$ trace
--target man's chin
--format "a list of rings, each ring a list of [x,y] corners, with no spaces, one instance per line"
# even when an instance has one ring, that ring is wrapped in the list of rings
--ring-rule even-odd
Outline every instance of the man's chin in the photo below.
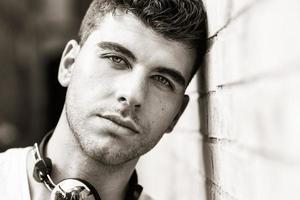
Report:
[[[101,132],[97,132],[97,129],[91,129],[80,132],[85,134],[79,134],[75,132],[75,135],[80,146],[83,152],[90,158],[104,165],[109,166],[118,166],[133,161],[138,160],[139,156],[143,153],[142,148],[137,146],[130,141],[128,137],[119,136],[109,132],[110,131]]]
[[[93,159],[106,166],[116,167],[124,165],[129,162],[136,160],[136,158],[134,157],[130,157],[122,155],[121,156],[119,155],[114,154],[106,155],[101,154],[103,155],[96,154],[98,155],[90,155],[94,158]]]
[[[112,145],[101,146],[97,145],[91,145],[87,146],[83,146],[83,150],[89,157],[98,162],[106,166],[118,166],[123,165],[131,161],[136,160],[139,156],[139,154],[135,152],[128,152],[128,148],[126,148],[127,152],[126,153],[124,149],[116,149],[112,148]]]

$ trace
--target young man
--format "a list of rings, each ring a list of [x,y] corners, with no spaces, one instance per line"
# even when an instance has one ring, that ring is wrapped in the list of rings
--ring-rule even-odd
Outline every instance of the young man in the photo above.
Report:
[[[9,150],[0,156],[1,178],[0,196],[4,199],[30,199],[35,200],[58,199],[100,199],[104,200],[147,199],[146,195],[141,192],[141,187],[137,183],[134,169],[140,156],[152,149],[164,134],[171,132],[177,121],[188,104],[189,99],[185,92],[187,86],[202,60],[206,46],[206,17],[201,0],[94,0],[91,5],[82,23],[80,31],[81,41],[72,40],[68,42],[62,56],[58,74],[58,79],[61,85],[67,88],[65,104],[59,121],[54,131],[49,134],[39,146]]]

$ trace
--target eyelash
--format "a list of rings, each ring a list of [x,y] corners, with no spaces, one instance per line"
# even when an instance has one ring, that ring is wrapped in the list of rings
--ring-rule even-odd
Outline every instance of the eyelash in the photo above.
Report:
[[[167,87],[168,87],[173,90],[174,88],[174,87],[170,81],[166,78],[162,76],[158,75],[156,75],[152,77],[163,85]]]
[[[105,58],[106,58],[110,60],[112,62],[117,65],[125,65],[129,68],[131,68],[129,63],[126,59],[119,56],[113,55],[104,55],[100,57]],[[116,60],[117,58],[118,60],[118,61]]]

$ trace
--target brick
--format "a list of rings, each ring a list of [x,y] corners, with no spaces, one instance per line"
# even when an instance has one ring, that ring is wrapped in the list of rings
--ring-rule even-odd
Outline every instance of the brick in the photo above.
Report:
[[[196,75],[191,81],[186,91],[186,94],[189,95],[190,99],[190,101],[186,109],[179,120],[175,128],[175,129],[185,131],[198,131],[200,128],[199,108],[198,101],[199,96],[198,91],[198,76]]]
[[[215,0],[204,0],[204,4],[206,8],[207,12],[208,19],[209,35],[210,37],[214,35],[229,24],[231,23],[231,21],[243,14],[253,7],[257,2],[257,0],[245,0],[241,1],[237,0],[225,0],[221,1]]]
[[[218,85],[228,84],[245,80],[280,69],[285,68],[284,64],[298,60],[300,53],[300,40],[297,39],[300,34],[300,12],[298,12],[300,6],[300,2],[295,0],[284,1],[280,0],[269,1],[265,0],[258,4],[236,19],[231,22],[230,25],[220,32],[215,40],[208,57],[208,65],[207,74],[208,90],[215,90]],[[288,11],[283,13],[279,11]]]
[[[300,70],[299,66],[300,44],[298,37],[300,30],[299,12],[300,4],[298,0],[277,0],[243,1],[234,0],[221,3],[223,10],[210,14],[209,19],[211,30],[218,30],[217,26],[221,27],[227,19],[227,24],[217,35],[208,56],[208,64],[206,69],[207,93],[200,103],[207,102],[207,111],[200,114],[209,117],[201,125],[207,135],[202,149],[205,156],[205,172],[207,177],[208,199],[215,200],[255,200],[270,199],[274,200],[289,199],[299,199],[298,191],[300,174],[299,170],[300,160],[298,142],[300,138],[299,134],[300,98],[299,90],[300,84]],[[220,15],[226,18],[221,23]]]
[[[165,136],[153,150],[141,158],[140,162],[138,164],[139,178],[145,189],[149,194],[153,194],[153,197],[158,200],[167,199],[177,200],[182,199],[192,199],[190,200],[206,199],[206,179],[204,173],[202,146],[202,140],[200,134],[197,133],[193,134],[190,133],[186,134],[179,133],[175,132]]]
[[[292,70],[268,77],[244,84],[228,86],[218,90],[208,97],[209,102],[208,109],[209,114],[208,125],[209,136],[236,142],[244,146],[268,157],[276,157],[285,160],[300,160],[299,156],[300,146],[298,145],[300,129],[299,125],[300,107],[300,93],[298,92],[300,87],[300,68],[297,67]]]
[[[267,159],[259,155],[254,154],[236,144],[223,142],[222,141],[214,144],[210,144],[210,148],[214,149],[215,156],[214,159],[215,174],[213,179],[214,185],[214,191],[215,199],[225,200],[229,199],[236,200],[234,199],[243,200],[255,200],[270,199],[274,200],[291,199],[298,199],[300,196],[298,192],[299,185],[298,182],[300,175],[299,168],[300,162],[294,164],[288,163],[284,163],[280,160],[273,160]]]
[[[200,126],[199,107],[198,101],[199,95],[196,93],[189,95],[190,97],[190,101],[186,109],[179,120],[175,127],[175,130],[186,131],[198,131],[200,130]]]
[[[266,0],[242,0],[244,1],[236,0],[231,0],[231,10],[230,14],[231,18],[231,21],[245,14],[250,10],[253,9],[257,6],[264,1],[268,1]]]
[[[207,12],[208,20],[209,36],[211,36],[215,34],[217,32],[227,23],[230,18],[230,7],[231,1],[229,0],[217,1],[219,0],[204,0],[204,4],[206,8]]]
[[[186,90],[186,93],[189,94],[197,93],[199,91],[198,86],[198,78],[197,73],[192,79],[189,85]]]

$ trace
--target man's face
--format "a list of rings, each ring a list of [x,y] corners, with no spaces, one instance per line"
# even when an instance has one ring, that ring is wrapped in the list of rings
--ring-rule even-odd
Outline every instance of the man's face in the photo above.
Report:
[[[142,23],[134,16],[130,14],[113,15],[108,13],[101,22],[99,26],[88,38],[82,47],[79,47],[75,41],[70,42],[67,46],[61,62],[59,78],[61,84],[68,87],[66,99],[66,115],[70,128],[75,135],[82,149],[91,157],[105,164],[118,165],[137,158],[154,147],[165,132],[171,131],[186,105],[189,99],[184,94],[187,82],[189,78],[195,58],[195,52],[179,42],[167,40]]]

